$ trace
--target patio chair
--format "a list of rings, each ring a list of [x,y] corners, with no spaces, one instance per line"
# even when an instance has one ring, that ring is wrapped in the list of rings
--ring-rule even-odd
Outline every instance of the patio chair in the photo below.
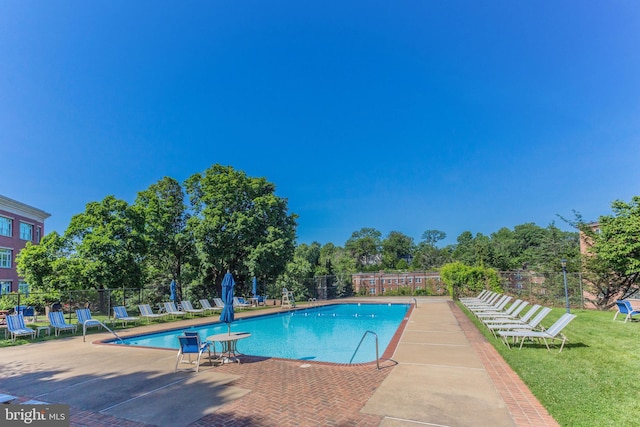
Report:
[[[489,307],[487,306],[493,307],[496,303],[496,302],[504,295],[496,292],[488,294],[484,294],[487,295],[481,299],[476,300],[472,300],[463,302],[464,305],[469,309],[476,307]]]
[[[117,321],[118,320],[122,322],[122,326],[124,327],[130,321],[136,323],[139,319],[139,317],[133,316],[129,316],[125,306],[115,306],[114,308],[113,306],[115,320]]]
[[[212,307],[208,299],[200,299],[199,301],[204,311],[211,311],[214,313],[223,309],[220,307]]]
[[[621,314],[625,315],[624,320],[625,324],[629,320],[634,320],[632,316],[638,314],[640,314],[640,310],[634,310],[631,304],[628,300],[617,300],[616,303],[618,310],[615,314],[613,320],[615,321],[618,315]]]
[[[212,364],[211,358],[210,343],[201,341],[198,335],[195,333],[193,334],[178,336],[179,344],[180,346],[176,361],[175,371],[178,372],[178,366],[182,363],[195,364],[195,372],[198,372],[201,358],[205,350],[208,350],[210,362]],[[191,356],[197,354],[197,358],[195,362],[191,360]],[[184,355],[188,355],[188,361],[184,362]]]
[[[31,336],[32,340],[36,335],[36,330],[26,327],[24,320],[24,316],[20,313],[21,314],[7,315],[6,317],[7,325],[7,329],[14,343],[17,336]]]
[[[91,317],[91,312],[87,307],[82,309],[77,309],[75,310],[77,318],[77,322],[83,326],[83,341],[86,334],[87,328],[92,327],[99,327],[101,330],[105,325],[98,320]]]
[[[494,306],[484,306],[469,308],[472,313],[476,316],[481,313],[492,312],[498,312],[503,311],[506,306],[512,298],[511,296],[503,295]]]
[[[494,292],[488,290],[484,290],[477,295],[478,296],[467,297],[463,297],[459,299],[462,303],[466,305],[468,303],[478,302],[486,300],[489,296],[493,294]]]
[[[222,309],[223,309],[225,305],[221,298],[214,298],[214,302],[217,308]]]
[[[496,293],[496,294],[490,297],[485,301],[474,302],[466,304],[465,305],[466,308],[471,311],[484,309],[485,310],[495,310],[497,307],[507,296],[503,294]]]
[[[200,314],[205,312],[205,310],[203,309],[198,309],[194,308],[191,302],[187,300],[182,300],[181,303],[182,310],[188,313],[189,314]]]
[[[173,301],[169,302],[165,302],[163,303],[165,311],[166,314],[171,316],[175,319],[178,316],[185,316],[187,313],[184,311],[178,310],[178,309]]]
[[[523,311],[518,309],[513,311],[512,316],[506,317],[502,317],[487,319],[483,322],[486,325],[500,324],[519,323],[527,323],[533,316],[541,307],[539,304],[534,304],[525,314],[520,317],[518,317],[520,311]],[[524,308],[527,304],[522,304],[521,307]]]
[[[165,313],[154,313],[150,305],[148,304],[141,304],[139,305],[138,305],[141,315],[141,317],[146,318],[148,323],[153,319],[165,317]]]
[[[61,331],[73,331],[74,335],[77,331],[77,324],[72,324],[65,321],[63,312],[49,312],[48,317],[50,324],[54,329],[56,336],[59,336]]]
[[[547,307],[543,307],[538,313],[531,321],[527,322],[519,321],[515,320],[511,323],[488,323],[487,326],[491,331],[496,338],[498,336],[498,332],[502,331],[517,330],[535,330],[539,329],[539,326],[543,319],[551,312],[551,308]]]
[[[242,298],[242,299],[239,297],[234,297],[233,300],[233,304],[234,308],[238,308],[241,309],[249,307],[251,307],[251,304],[247,302]]]
[[[37,322],[37,313],[34,307],[32,306],[27,306],[22,305],[18,306],[14,306],[14,314],[22,314],[25,319],[30,318],[32,323],[33,322]]]
[[[542,339],[549,352],[550,350],[547,340],[559,340],[562,342],[559,350],[561,352],[567,339],[567,337],[560,332],[577,316],[569,313],[564,313],[555,323],[546,330],[542,331],[526,331],[522,330],[502,331],[498,331],[498,333],[502,338],[506,345],[511,348],[508,341],[510,337],[515,340],[520,339],[521,343],[519,348],[522,349],[525,339],[536,340]]]
[[[524,302],[525,306],[528,303],[520,299],[515,300],[507,309],[501,310],[491,311],[493,310],[485,311],[480,311],[474,314],[481,320],[484,320],[492,318],[506,317],[510,317],[516,309],[518,309]]]

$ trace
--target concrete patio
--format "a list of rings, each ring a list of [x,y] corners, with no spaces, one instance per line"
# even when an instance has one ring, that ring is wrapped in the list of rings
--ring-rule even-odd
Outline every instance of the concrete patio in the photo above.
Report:
[[[265,358],[245,357],[242,364],[231,364],[213,367],[204,362],[199,373],[186,371],[174,372],[176,351],[94,344],[100,340],[111,338],[109,333],[91,334],[84,343],[81,336],[63,337],[50,341],[1,349],[0,392],[18,396],[21,402],[30,399],[71,405],[71,425],[104,426],[210,426],[214,425],[235,426],[331,425],[344,426],[557,426],[555,422],[477,329],[449,299],[420,297],[391,346],[396,348],[386,353],[378,371],[373,364],[351,366]],[[180,323],[144,325],[118,332],[123,335],[210,322],[212,317],[179,320]],[[352,299],[348,302],[410,302],[409,297],[388,299]],[[244,316],[267,313],[248,310],[237,315]]]

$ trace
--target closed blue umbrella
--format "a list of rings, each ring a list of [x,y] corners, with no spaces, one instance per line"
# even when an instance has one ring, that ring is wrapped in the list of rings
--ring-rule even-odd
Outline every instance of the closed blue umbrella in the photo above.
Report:
[[[222,300],[224,304],[224,307],[220,316],[220,320],[228,324],[228,331],[230,335],[230,325],[234,320],[234,309],[233,305],[234,301],[234,289],[235,283],[232,274],[229,272],[227,272],[224,277],[222,283]]]
[[[254,298],[257,298],[257,280],[254,276],[253,278],[252,289],[252,294]]]
[[[170,299],[171,301],[175,301],[176,299],[176,285],[175,280],[172,280],[170,286]]]

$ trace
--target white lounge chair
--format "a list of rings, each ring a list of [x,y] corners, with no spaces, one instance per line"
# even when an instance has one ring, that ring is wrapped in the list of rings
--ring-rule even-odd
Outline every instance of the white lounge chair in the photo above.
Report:
[[[520,349],[521,349],[526,339],[535,340],[542,339],[549,352],[550,350],[547,340],[561,340],[561,344],[559,352],[561,352],[567,339],[567,337],[560,332],[577,316],[569,313],[564,313],[554,324],[544,331],[526,331],[522,330],[502,331],[503,330],[497,332],[502,338],[506,345],[510,348],[509,341],[509,337],[515,340],[520,339]]]
[[[490,312],[492,311],[484,312],[480,312],[476,315],[480,320],[484,322],[490,319],[507,318],[512,318],[518,315],[523,308],[528,305],[528,302],[518,299],[513,303],[506,309],[502,311]]]
[[[115,306],[114,308],[113,306],[115,320],[118,320],[122,322],[123,328],[130,321],[136,323],[139,319],[139,317],[131,316],[129,316],[127,311],[125,307],[123,306]]]
[[[179,311],[174,302],[164,302],[163,304],[166,313],[174,318],[178,316],[185,316],[187,313],[184,311]]]
[[[518,317],[520,310],[514,310],[511,316],[507,317],[503,317],[488,319],[484,321],[485,325],[500,324],[519,323],[523,324],[528,322],[533,316],[541,307],[539,304],[534,304],[525,314],[520,317]],[[525,304],[520,307],[524,308]]]
[[[214,298],[214,303],[218,309],[223,309],[225,305],[221,298]]]
[[[218,307],[212,307],[208,299],[200,299],[199,301],[204,311],[210,311],[214,313],[220,310],[222,310],[222,308]]]
[[[191,302],[187,300],[182,300],[184,301],[181,301],[181,309],[189,314],[200,314],[205,312],[205,310],[203,309],[197,309],[193,307]]]
[[[147,319],[148,323],[153,319],[159,318],[163,318],[166,314],[167,313],[154,313],[150,305],[148,304],[140,304],[138,306],[142,317]]]
[[[548,307],[543,307],[536,315],[532,320],[528,322],[524,322],[515,320],[511,323],[491,323],[485,324],[492,332],[496,338],[499,331],[516,330],[536,330],[539,326],[542,321],[552,309]]]
[[[488,306],[468,307],[470,311],[476,315],[476,316],[481,313],[492,312],[496,312],[503,311],[506,306],[512,298],[511,296],[505,295],[500,298],[496,304],[492,306]]]

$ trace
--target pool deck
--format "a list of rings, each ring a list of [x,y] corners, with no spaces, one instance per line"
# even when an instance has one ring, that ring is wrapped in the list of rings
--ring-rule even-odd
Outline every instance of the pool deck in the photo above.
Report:
[[[186,370],[174,372],[176,351],[94,344],[99,340],[111,338],[109,333],[91,334],[84,343],[81,336],[62,337],[51,341],[0,349],[3,363],[0,369],[0,392],[17,396],[19,402],[34,399],[50,403],[70,404],[72,426],[363,426],[559,426],[460,309],[447,298],[418,298],[407,320],[404,330],[395,338],[396,348],[381,359],[381,369],[377,371],[375,363],[353,366],[264,358],[243,357],[243,363],[211,366],[205,360],[198,373]],[[122,336],[209,322],[212,318],[196,318],[173,323],[152,324],[118,331]],[[345,302],[409,302],[414,298],[396,297],[387,299],[350,299]],[[236,312],[238,317],[268,313],[268,310]]]

